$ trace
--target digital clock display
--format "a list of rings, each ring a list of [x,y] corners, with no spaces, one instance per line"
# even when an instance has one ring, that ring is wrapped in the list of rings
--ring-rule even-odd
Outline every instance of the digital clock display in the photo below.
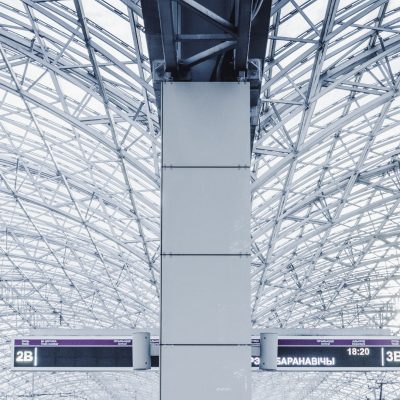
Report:
[[[347,348],[346,350],[349,356],[369,356],[371,353],[371,349],[367,347],[349,347],[351,348]]]

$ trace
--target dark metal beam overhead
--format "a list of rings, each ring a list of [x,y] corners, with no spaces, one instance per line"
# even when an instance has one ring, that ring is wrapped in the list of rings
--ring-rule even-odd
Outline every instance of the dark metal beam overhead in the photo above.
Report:
[[[234,59],[235,63],[234,67],[236,71],[244,71],[247,69],[248,55],[250,34],[251,22],[252,7],[251,1],[238,1],[238,14],[237,18],[238,36],[237,46],[235,51],[235,55]],[[263,33],[266,35],[266,32]]]
[[[173,13],[170,1],[158,1],[158,7],[160,19],[161,32],[162,44],[164,52],[164,56],[165,70],[171,72],[175,74],[178,67],[177,57],[174,33],[173,20]]]
[[[259,79],[251,79],[251,97],[250,102],[252,106],[251,127],[251,145],[253,149],[253,145],[255,134],[255,129],[258,123],[259,113],[259,99],[261,90],[262,78],[264,71],[264,62],[266,51],[269,27],[269,23],[271,14],[272,0],[261,0],[257,9],[253,11],[251,26],[248,59],[254,62],[260,61],[260,66],[255,66],[254,71],[260,73]]]
[[[253,140],[259,112],[259,100],[268,33],[272,0],[147,0],[142,2],[142,7],[156,96],[160,106],[159,97],[160,82],[165,80],[184,81],[249,81],[251,85],[251,132]]]

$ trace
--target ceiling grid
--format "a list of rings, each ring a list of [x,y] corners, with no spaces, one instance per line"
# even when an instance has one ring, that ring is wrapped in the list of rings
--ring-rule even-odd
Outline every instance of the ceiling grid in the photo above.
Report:
[[[0,398],[85,399],[121,399],[156,400],[158,373],[43,374],[13,373],[9,370],[10,338],[36,328],[145,328],[157,326],[159,310],[160,190],[160,127],[140,0],[0,0]],[[252,159],[252,318],[254,327],[344,328],[349,327],[389,328],[398,333],[400,325],[400,225],[400,98],[400,3],[396,0],[277,0],[273,2],[260,100],[261,107],[254,139]],[[394,373],[267,373],[253,373],[253,399],[263,399],[267,392],[275,399],[320,399],[341,400],[379,398],[381,389],[386,400],[398,398],[400,380]]]

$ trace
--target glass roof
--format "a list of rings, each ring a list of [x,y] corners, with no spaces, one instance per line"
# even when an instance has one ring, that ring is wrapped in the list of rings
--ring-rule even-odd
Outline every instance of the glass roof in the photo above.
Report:
[[[38,328],[156,328],[159,311],[160,132],[139,0],[0,0],[0,355],[0,398],[86,399],[123,399],[156,400],[158,372],[126,374],[96,373],[26,373],[10,371],[10,338]],[[400,3],[396,0],[274,0],[261,96],[262,105],[252,158],[252,318],[254,327],[355,327],[390,328],[395,334],[400,328],[399,226],[400,222],[400,98]],[[276,399],[341,399],[378,398],[381,385],[385,400],[396,399],[400,383],[398,376],[388,373],[281,374],[253,373],[253,399],[263,399],[268,392]]]

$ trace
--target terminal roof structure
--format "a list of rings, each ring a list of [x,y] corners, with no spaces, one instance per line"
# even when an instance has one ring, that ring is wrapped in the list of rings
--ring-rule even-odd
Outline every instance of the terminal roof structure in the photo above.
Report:
[[[10,372],[10,338],[40,328],[152,328],[158,326],[160,287],[160,126],[140,0],[0,0],[0,399],[158,399],[158,372],[25,374]],[[388,328],[397,333],[400,327],[400,158],[400,3],[396,0],[274,0],[272,6],[258,116],[252,151],[252,322],[254,328],[344,328],[349,327]],[[398,399],[400,378],[392,373],[275,374],[253,373],[253,398],[311,400]],[[253,15],[262,4],[263,0],[253,1]]]

